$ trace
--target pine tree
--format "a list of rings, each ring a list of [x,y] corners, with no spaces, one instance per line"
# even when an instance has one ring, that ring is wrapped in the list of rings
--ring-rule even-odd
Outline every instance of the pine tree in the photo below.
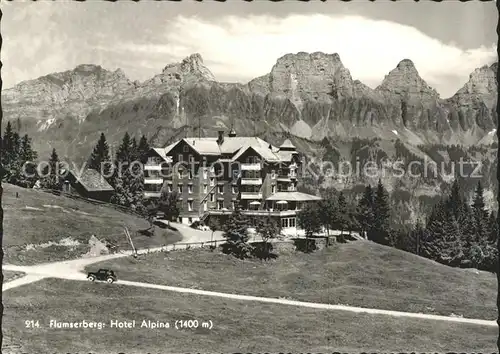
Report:
[[[343,235],[344,231],[345,231],[349,230],[351,225],[349,212],[349,208],[343,192],[340,192],[338,196],[337,203],[337,224],[338,230],[339,228],[341,232],[340,236],[342,239]]]
[[[444,226],[444,234],[445,238],[442,242],[442,249],[438,261],[444,264],[454,266],[458,266],[463,259],[464,259],[464,255],[462,251],[462,246],[460,242],[460,230],[458,222],[453,214],[448,213]]]
[[[446,204],[446,208],[450,210],[457,220],[460,218],[461,214],[464,210],[463,209],[465,204],[466,204],[462,193],[458,179],[455,179],[452,185],[450,194]]]
[[[306,241],[306,252],[308,252],[310,244],[309,239],[321,231],[323,224],[321,216],[320,205],[319,203],[310,203],[297,213],[297,225],[305,231]]]
[[[115,188],[115,192],[111,202],[140,209],[143,198],[144,182],[144,177],[143,172],[139,164],[135,163],[137,155],[137,144],[135,138],[131,139],[129,134],[126,132],[116,154],[116,159],[115,163],[116,167],[113,180],[113,185]]]
[[[481,245],[484,245],[490,237],[489,227],[488,229],[489,221],[489,217],[488,212],[485,207],[484,199],[483,194],[484,191],[480,181],[478,182],[473,200],[472,209],[474,220],[475,241]]]
[[[321,224],[327,232],[328,237],[329,236],[329,232],[335,228],[337,224],[338,218],[338,212],[336,203],[335,199],[331,198],[323,198],[319,203],[319,217],[321,221]]]
[[[137,149],[138,151],[139,159],[143,165],[144,164],[147,162],[147,156],[150,150],[150,147],[146,137],[143,134],[139,142],[139,144]]]
[[[370,239],[378,243],[384,244],[388,244],[388,239],[390,228],[390,207],[388,194],[385,189],[380,179],[375,193],[374,202],[374,226],[372,230]]]
[[[165,219],[169,222],[177,219],[180,213],[179,203],[178,198],[178,194],[175,192],[169,192],[165,189],[162,189],[160,197],[158,203],[159,207],[159,211],[163,213]]]
[[[490,235],[489,240],[488,240],[491,245],[496,245],[498,238],[498,215],[493,210],[490,214],[489,221],[489,225]]]
[[[12,161],[15,161],[20,158],[19,157],[21,148],[21,138],[18,133],[19,132],[13,132],[12,141]]]
[[[246,258],[251,255],[252,247],[248,243],[249,239],[249,235],[248,231],[249,223],[246,217],[241,213],[241,209],[239,203],[236,203],[235,207],[227,222],[224,225],[223,236],[227,241],[226,243],[228,251],[239,258]]]
[[[59,158],[55,149],[53,149],[49,161],[49,165],[45,168],[43,172],[44,176],[41,180],[42,188],[50,189],[55,190],[62,190],[61,171],[61,163],[59,162]]]
[[[88,162],[88,168],[97,170],[104,175],[107,176],[110,171],[111,165],[110,166],[111,160],[109,152],[109,147],[105,137],[104,133],[101,133],[100,137],[92,152]]]
[[[134,136],[131,140],[130,147],[130,154],[129,163],[136,162],[134,161],[139,161],[139,156],[137,140]]]
[[[7,169],[7,166],[9,166],[12,160],[14,148],[14,134],[10,120],[9,122],[8,120],[7,124],[2,140],[2,163],[3,167]]]
[[[271,244],[268,242],[279,234],[279,230],[277,224],[274,219],[269,216],[265,218],[259,218],[256,227],[256,231],[261,237],[263,241],[264,245],[263,253],[261,258],[269,258],[271,251]]]
[[[116,160],[117,164],[121,162],[122,163],[130,163],[132,155],[132,142],[129,134],[126,132],[123,137],[122,142],[118,149],[116,153]]]
[[[28,134],[26,134],[22,137],[21,141],[20,152],[20,157],[21,161],[27,162],[25,161],[33,162],[37,159],[38,155],[36,151],[32,149],[32,142],[31,138],[29,138]]]
[[[22,167],[21,160],[20,162],[21,139],[18,133],[14,131],[10,130],[10,132],[6,132],[7,137],[5,138],[9,140],[9,150],[5,152],[7,155],[4,166],[6,173],[4,177],[9,183],[19,185],[20,179],[21,179]]]
[[[38,155],[36,151],[32,147],[31,143],[31,139],[26,133],[21,139],[19,156],[18,160],[19,172],[16,185],[17,184],[24,187],[30,188],[36,183],[37,175],[35,160],[37,159]]]
[[[414,253],[418,255],[419,255],[421,251],[420,252],[421,244],[422,240],[426,240],[426,230],[420,219],[416,221],[416,223],[414,228],[411,233],[411,236],[408,243],[408,247],[407,251]]]
[[[458,221],[453,214],[452,210],[447,209],[447,200],[442,200],[433,207],[433,208],[427,224],[426,231],[427,235],[421,244],[422,254],[426,257],[437,261],[443,264],[457,266],[465,259],[465,255],[463,251],[463,246],[460,239],[460,227]]]
[[[467,254],[468,250],[470,250],[472,246],[476,242],[474,216],[471,209],[468,205],[464,203],[464,204],[459,215],[458,221],[460,229],[460,233],[461,243],[465,253]]]
[[[438,260],[441,250],[440,240],[445,239],[445,220],[446,218],[444,205],[446,204],[442,201],[440,201],[433,207],[426,224],[426,228],[427,234],[425,238],[421,240],[421,254],[425,257],[434,260]]]
[[[366,237],[366,233],[371,230],[374,226],[374,198],[373,191],[371,185],[367,185],[363,194],[358,203],[357,208],[357,218],[362,232]]]

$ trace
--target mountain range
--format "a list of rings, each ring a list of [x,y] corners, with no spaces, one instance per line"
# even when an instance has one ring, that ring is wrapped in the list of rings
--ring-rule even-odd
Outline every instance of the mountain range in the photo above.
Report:
[[[300,53],[283,55],[266,75],[254,79],[246,84],[217,82],[199,54],[194,54],[177,63],[167,65],[161,72],[145,82],[131,81],[122,70],[109,71],[97,65],[85,64],[68,71],[50,74],[36,79],[22,82],[2,92],[4,118],[13,122],[15,127],[33,137],[35,147],[43,158],[55,147],[62,158],[80,162],[87,158],[100,133],[104,132],[111,145],[116,145],[126,131],[135,136],[145,134],[154,146],[164,146],[183,136],[215,136],[218,129],[234,129],[238,135],[257,135],[277,145],[289,137],[302,153],[314,159],[324,158],[327,153],[337,159],[351,159],[354,153],[362,151],[371,156],[379,154],[390,156],[404,155],[450,162],[454,155],[449,150],[459,148],[466,157],[488,162],[489,169],[495,162],[493,145],[496,141],[497,63],[480,67],[470,74],[469,80],[452,97],[444,99],[421,78],[412,60],[404,59],[386,75],[381,84],[374,89],[353,78],[338,54]],[[487,188],[495,184],[488,172],[485,182]]]

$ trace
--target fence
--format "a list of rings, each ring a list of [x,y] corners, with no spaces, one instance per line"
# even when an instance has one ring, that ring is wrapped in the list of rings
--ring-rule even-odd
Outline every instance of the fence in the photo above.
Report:
[[[43,192],[50,193],[57,196],[63,196],[71,199],[83,201],[95,205],[104,205],[112,208],[116,210],[136,216],[143,218],[145,216],[132,209],[124,206],[119,205],[104,201],[88,198],[83,197],[77,194],[65,193],[59,190],[41,189]]]

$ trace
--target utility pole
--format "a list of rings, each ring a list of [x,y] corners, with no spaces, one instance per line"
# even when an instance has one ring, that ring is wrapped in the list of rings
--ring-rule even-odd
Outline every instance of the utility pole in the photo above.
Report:
[[[129,232],[127,228],[125,227],[124,226],[125,234],[127,237],[131,245],[133,252],[133,256],[136,257],[137,257],[137,250],[135,248]]]

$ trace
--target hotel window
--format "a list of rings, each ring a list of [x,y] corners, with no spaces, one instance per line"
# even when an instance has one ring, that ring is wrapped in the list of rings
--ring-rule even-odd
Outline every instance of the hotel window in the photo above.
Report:
[[[237,186],[232,186],[232,192],[233,194],[237,194],[238,193],[238,189]]]
[[[190,169],[188,172],[188,177],[189,179],[193,179],[193,173]]]
[[[168,184],[167,187],[168,192],[171,193],[173,189],[172,186],[172,184]]]
[[[188,193],[191,193],[189,194],[193,193],[193,186],[192,185],[188,185]]]
[[[147,163],[153,165],[157,164],[157,161],[155,157],[149,157]]]
[[[207,184],[204,184],[203,188],[203,192],[206,193],[208,192],[208,188]]]
[[[224,205],[223,206],[223,201],[217,201],[217,208],[218,210],[223,209]]]
[[[214,186],[215,184],[215,178],[210,178],[210,186]]]
[[[183,178],[183,172],[180,168],[178,171],[178,178],[181,179]]]
[[[294,218],[290,218],[290,227],[295,227],[296,219]]]
[[[183,186],[182,185],[178,185],[178,192],[181,193],[183,192]]]
[[[224,187],[223,185],[219,185],[218,188],[218,192],[219,194],[223,194],[224,192]]]
[[[288,226],[288,219],[286,218],[284,219],[282,219],[282,226],[283,228],[287,228]]]
[[[189,152],[189,147],[186,145],[184,145],[183,148],[183,152]]]
[[[272,185],[272,191],[271,192],[272,194],[276,193],[276,186],[274,185]]]
[[[210,196],[210,201],[213,202],[214,202],[214,193],[211,193]]]
[[[271,172],[271,178],[274,179],[276,178],[276,172],[277,171],[273,170]]]
[[[195,159],[193,155],[189,155],[189,162],[195,162]]]
[[[204,200],[203,205],[204,211],[207,211],[208,208],[206,200],[205,202]]]
[[[183,154],[178,154],[178,161],[181,162],[183,161]]]
[[[203,171],[203,178],[206,179],[208,178],[208,172],[206,168],[204,168]]]
[[[193,201],[189,200],[187,204],[188,204],[188,211],[192,211],[193,209]]]

